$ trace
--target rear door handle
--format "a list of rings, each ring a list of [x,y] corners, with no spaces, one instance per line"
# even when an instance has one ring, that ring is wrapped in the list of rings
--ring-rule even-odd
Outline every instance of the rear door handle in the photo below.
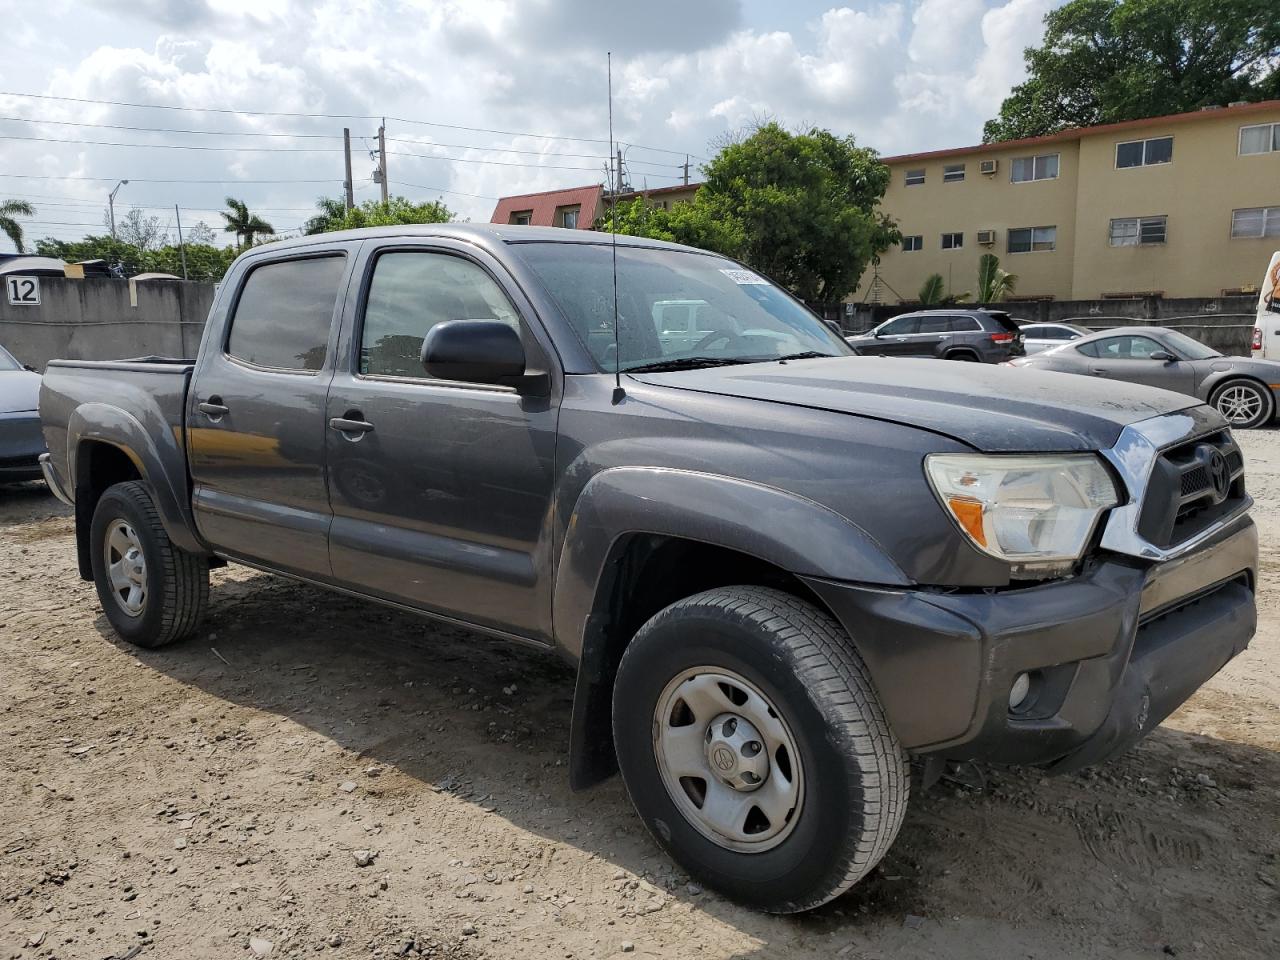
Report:
[[[207,400],[198,404],[199,411],[203,413],[212,420],[217,420],[229,413],[229,408],[222,404],[220,396],[212,396]]]

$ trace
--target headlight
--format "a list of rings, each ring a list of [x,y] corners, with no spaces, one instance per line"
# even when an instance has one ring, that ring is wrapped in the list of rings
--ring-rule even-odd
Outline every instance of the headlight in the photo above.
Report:
[[[1041,456],[938,454],[926,457],[926,471],[933,489],[966,536],[982,551],[1009,562],[1013,579],[1040,579],[1067,574],[1082,555],[1101,513],[1119,502],[1115,485],[1099,459],[1091,454]]]

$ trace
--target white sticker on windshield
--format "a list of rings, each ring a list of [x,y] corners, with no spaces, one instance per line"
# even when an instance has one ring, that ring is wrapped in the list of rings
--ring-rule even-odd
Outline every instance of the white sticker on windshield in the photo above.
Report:
[[[731,268],[727,268],[720,271],[735,283],[741,285],[769,285],[769,281],[762,277],[748,270]]]

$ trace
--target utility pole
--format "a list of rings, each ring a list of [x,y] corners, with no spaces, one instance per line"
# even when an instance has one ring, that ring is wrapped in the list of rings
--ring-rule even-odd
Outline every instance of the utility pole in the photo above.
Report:
[[[615,187],[619,193],[626,189],[626,185],[624,175],[622,150],[620,146],[617,150],[617,174]]]
[[[121,187],[128,184],[129,180],[125,179],[120,181],[109,193],[109,220],[111,236],[114,241],[116,238],[116,226],[114,214],[114,199],[116,194]]]
[[[381,199],[383,204],[388,204],[388,189],[387,166],[385,143],[385,116],[378,131],[378,144],[381,193]]]
[[[188,279],[187,263],[185,256],[185,247],[183,239],[180,217],[180,212],[177,204],[175,204],[175,215],[177,227],[182,267],[184,280]]]
[[[683,184],[688,187],[689,184],[689,172],[690,164],[688,155],[686,155],[686,160],[683,166]]]
[[[344,184],[345,209],[349,212],[354,208],[353,182],[351,148],[350,129],[345,127],[343,132],[344,144],[345,177]]]

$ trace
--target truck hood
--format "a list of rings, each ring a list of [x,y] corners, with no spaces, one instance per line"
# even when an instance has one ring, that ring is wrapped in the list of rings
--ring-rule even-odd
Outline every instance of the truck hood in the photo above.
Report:
[[[38,374],[23,370],[0,371],[0,414],[34,411],[37,409],[41,378]]]
[[[1162,390],[1087,377],[1002,366],[923,359],[840,357],[836,358],[748,364],[665,373],[632,374],[639,381],[659,386],[845,413],[898,423],[945,435],[984,452],[1031,452],[1099,450],[1111,447],[1127,424],[1199,405],[1197,398]]]

